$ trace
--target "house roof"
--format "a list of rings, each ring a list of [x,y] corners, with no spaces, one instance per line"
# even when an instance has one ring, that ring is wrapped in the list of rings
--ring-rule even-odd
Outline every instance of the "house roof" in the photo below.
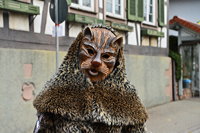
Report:
[[[173,19],[172,19],[169,21],[170,27],[175,27],[172,25],[178,24],[183,27],[191,29],[191,30],[196,32],[199,33],[200,33],[200,25],[195,23],[193,23],[189,21],[183,19],[176,16],[174,16]],[[174,29],[176,28],[171,28]]]

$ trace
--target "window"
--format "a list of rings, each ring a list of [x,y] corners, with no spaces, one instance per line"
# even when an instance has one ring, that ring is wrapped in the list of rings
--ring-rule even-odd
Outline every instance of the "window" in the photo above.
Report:
[[[123,18],[123,0],[107,0],[106,3],[106,14],[111,16]]]
[[[155,25],[155,0],[144,0],[144,23],[148,24]]]
[[[90,11],[94,11],[94,0],[72,0],[72,2],[71,6],[75,8],[86,10]]]

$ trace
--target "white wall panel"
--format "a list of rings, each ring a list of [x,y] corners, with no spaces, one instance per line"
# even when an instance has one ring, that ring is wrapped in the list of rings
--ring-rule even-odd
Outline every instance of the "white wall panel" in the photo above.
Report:
[[[11,12],[9,14],[9,28],[15,30],[29,31],[29,16],[26,14],[24,14]]]
[[[128,43],[129,45],[140,45],[140,39],[141,38],[140,29],[140,25],[136,23],[137,24],[129,22],[128,21],[128,25],[133,27],[133,31],[132,32],[128,32]],[[139,43],[139,44],[136,44],[138,43]],[[137,40],[138,38],[138,41]]]
[[[44,3],[44,1],[38,0],[34,0],[33,3],[35,6],[39,6],[40,8],[40,14],[36,16],[36,18],[34,20],[34,32],[39,33],[41,32],[41,27],[42,19],[42,15]]]
[[[69,26],[70,30],[69,28],[69,37],[77,37],[77,36],[82,29],[80,24],[75,23],[71,23]]]
[[[0,27],[3,27],[4,23],[3,25],[3,13],[4,12],[0,11]]]

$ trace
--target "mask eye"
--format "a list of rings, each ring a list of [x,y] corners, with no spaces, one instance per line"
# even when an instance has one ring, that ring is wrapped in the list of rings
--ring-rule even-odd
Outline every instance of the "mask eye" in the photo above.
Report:
[[[94,56],[94,51],[92,49],[88,48],[87,50],[88,54],[92,56],[93,54]]]
[[[102,57],[102,58],[107,59],[111,58],[109,57],[111,56],[107,54],[103,54]]]

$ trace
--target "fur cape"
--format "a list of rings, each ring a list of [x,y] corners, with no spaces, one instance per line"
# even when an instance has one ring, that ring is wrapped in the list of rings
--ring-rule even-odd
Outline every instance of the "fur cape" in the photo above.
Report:
[[[81,31],[69,49],[67,54],[57,73],[53,77],[50,81],[48,81],[44,87],[43,91],[38,95],[34,101],[34,106],[39,113],[46,113],[46,112],[65,117],[72,121],[88,121],[91,123],[102,123],[107,125],[124,126],[133,125],[144,124],[147,119],[147,114],[145,109],[137,95],[135,90],[126,77],[125,68],[125,64],[123,52],[123,47],[121,47],[118,55],[117,60],[115,67],[113,71],[105,80],[93,83],[83,74],[79,68],[79,46],[81,41],[83,37],[83,33]]]

